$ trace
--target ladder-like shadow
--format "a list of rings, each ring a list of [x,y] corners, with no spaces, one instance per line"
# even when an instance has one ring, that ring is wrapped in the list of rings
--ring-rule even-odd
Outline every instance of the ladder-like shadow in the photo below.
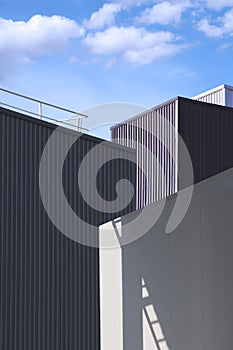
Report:
[[[158,350],[169,350],[169,349],[164,333],[154,306],[151,302],[149,292],[144,279],[142,277],[142,307],[143,313],[146,319],[153,338],[155,344]]]

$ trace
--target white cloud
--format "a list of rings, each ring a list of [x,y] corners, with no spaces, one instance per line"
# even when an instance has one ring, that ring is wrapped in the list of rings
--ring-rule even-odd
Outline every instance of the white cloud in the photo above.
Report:
[[[231,9],[224,14],[224,16],[218,18],[217,21],[218,25],[209,23],[211,22],[208,21],[210,20],[204,19],[198,22],[198,30],[204,32],[207,37],[221,37],[224,35],[233,35],[233,9]]]
[[[82,67],[92,64],[98,63],[99,59],[98,57],[86,58],[81,58],[77,56],[70,56],[69,61],[68,59],[68,63],[75,65],[81,66]]]
[[[222,19],[223,27],[224,32],[226,33],[233,34],[233,9],[232,9],[225,13],[225,14]]]
[[[105,67],[106,69],[110,69],[115,63],[116,65],[117,59],[116,58],[112,58],[110,59],[106,62]]]
[[[157,23],[164,25],[173,24],[180,22],[182,14],[189,6],[190,5],[186,2],[174,2],[172,3],[168,1],[164,1],[160,3],[155,5],[151,8],[148,8],[143,11],[140,17],[138,17],[138,21],[142,23],[148,24],[152,24]]]
[[[232,7],[233,5],[233,0],[204,0],[205,5],[209,8],[211,9],[218,10],[222,9],[226,7]]]
[[[170,32],[166,31],[150,32],[143,28],[129,27],[119,27],[113,26],[102,32],[98,32],[93,34],[88,34],[84,40],[84,44],[89,47],[92,53],[99,55],[121,54],[124,59],[128,62],[141,65],[150,63],[159,58],[171,55],[181,50],[184,46],[177,44],[178,38]]]
[[[90,18],[89,20],[84,20],[83,23],[84,26],[89,29],[100,29],[104,27],[106,25],[111,25],[114,23],[115,17],[116,14],[121,11],[122,7],[121,4],[113,3],[105,3],[98,11],[93,13]]]
[[[125,60],[133,64],[138,65],[142,65],[149,64],[156,60],[173,55],[177,53],[186,46],[182,45],[178,45],[166,43],[161,43],[157,45],[157,46],[140,50],[128,50],[124,53],[123,58],[124,56]]]
[[[208,37],[221,37],[223,34],[222,28],[219,27],[215,25],[208,23],[210,22],[206,19],[202,19],[204,20],[199,21],[197,27],[198,30],[204,32],[204,34]]]
[[[223,51],[231,47],[232,47],[233,43],[226,43],[224,44],[223,44],[218,47],[218,51],[222,52]]]
[[[49,54],[62,51],[66,46],[70,38],[78,38],[84,35],[84,30],[73,20],[59,16],[53,16],[49,17],[38,15],[34,15],[28,22],[7,20],[0,17],[0,57],[1,55],[0,66],[1,71],[5,67],[9,68],[16,63],[25,63],[30,62],[42,55]]]
[[[129,7],[134,6],[132,7],[137,7],[143,4],[147,4],[152,2],[152,3],[156,1],[157,0],[115,0],[115,4],[116,3],[123,5],[125,7]]]

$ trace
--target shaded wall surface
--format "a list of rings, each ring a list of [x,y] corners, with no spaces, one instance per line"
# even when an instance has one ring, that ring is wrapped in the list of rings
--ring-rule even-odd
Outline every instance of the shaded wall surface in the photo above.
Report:
[[[0,350],[62,350],[67,349],[96,350],[100,349],[99,300],[99,257],[98,249],[82,245],[68,238],[53,225],[44,209],[39,192],[39,167],[42,153],[46,143],[57,126],[1,108],[0,113],[0,274]],[[88,206],[83,199],[79,190],[77,178],[79,166],[84,156],[102,141],[84,134],[72,147],[65,161],[63,171],[63,186],[66,197],[72,209],[84,221],[73,228],[79,236],[90,234],[85,223],[93,224],[92,233],[96,233],[99,224],[119,215],[119,213],[102,213]],[[104,199],[112,200],[116,197],[115,185],[122,177],[134,181],[133,167],[120,158],[127,152],[124,148],[113,146],[108,142],[102,146],[99,152],[100,157],[109,152],[113,160],[100,169],[96,179],[97,190]],[[61,147],[59,141],[68,142],[78,134],[66,128],[59,131],[57,147]],[[122,212],[126,213],[134,208],[133,200]],[[86,169],[86,187],[90,186],[88,173],[91,169]],[[134,152],[129,151],[129,159],[134,160]],[[67,227],[71,224],[67,218]]]
[[[162,215],[154,227],[145,235],[141,239],[122,248],[123,316],[124,350],[168,350],[208,350],[231,349],[233,345],[233,335],[232,331],[233,317],[233,276],[232,272],[233,260],[233,219],[232,212],[233,190],[233,170],[229,170],[199,184],[195,185],[192,201],[186,216],[180,225],[169,235],[164,232],[175,203],[175,196],[168,199]],[[149,207],[153,216],[159,208],[160,202]],[[122,218],[122,223],[130,218],[130,214]],[[122,235],[128,233],[122,228]]]

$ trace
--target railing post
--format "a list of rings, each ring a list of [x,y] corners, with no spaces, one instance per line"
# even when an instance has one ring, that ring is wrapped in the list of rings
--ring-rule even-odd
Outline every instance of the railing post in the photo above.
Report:
[[[79,131],[80,131],[80,120],[76,115],[75,119],[76,117],[76,130]]]
[[[38,113],[41,120],[42,118],[42,103],[40,102],[38,103],[39,109],[39,113]]]

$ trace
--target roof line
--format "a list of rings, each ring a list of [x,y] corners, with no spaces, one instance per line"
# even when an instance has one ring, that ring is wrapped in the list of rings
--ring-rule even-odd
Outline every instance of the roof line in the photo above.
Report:
[[[116,129],[115,128],[125,124],[127,122],[138,119],[139,118],[147,113],[149,113],[155,111],[160,108],[170,104],[173,102],[174,102],[180,98],[180,96],[175,96],[177,97],[168,100],[154,107],[147,109],[145,109],[145,111],[139,113],[134,116],[120,122],[111,127],[110,130]]]
[[[203,97],[207,95],[208,94],[216,92],[222,90],[224,88],[229,90],[233,90],[233,86],[227,85],[228,84],[223,84],[213,88],[201,93],[196,95],[192,97],[194,99]]]

